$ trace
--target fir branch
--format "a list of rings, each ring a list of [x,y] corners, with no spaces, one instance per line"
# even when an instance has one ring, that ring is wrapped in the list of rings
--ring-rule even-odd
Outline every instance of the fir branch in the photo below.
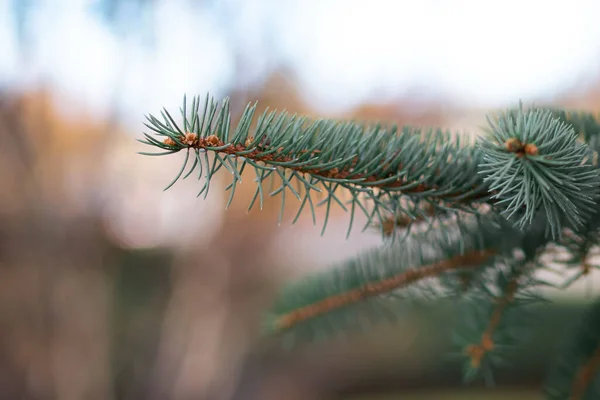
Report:
[[[396,209],[399,196],[426,197],[431,199],[465,197],[456,201],[456,206],[485,196],[485,191],[473,186],[474,171],[465,177],[452,174],[455,169],[469,170],[462,165],[473,158],[466,153],[475,149],[459,149],[447,133],[432,131],[425,133],[405,126],[400,133],[396,127],[386,128],[378,126],[368,128],[352,123],[319,120],[307,125],[305,118],[288,117],[286,113],[264,113],[259,119],[256,131],[251,135],[250,129],[254,108],[250,107],[244,112],[233,140],[228,140],[229,127],[216,126],[188,123],[183,125],[196,126],[196,132],[184,133],[176,129],[169,129],[172,119],[165,110],[163,123],[150,116],[147,126],[160,135],[166,136],[162,145],[176,151],[184,149],[195,151],[197,161],[200,152],[213,151],[217,156],[220,163],[213,163],[213,170],[232,158],[241,158],[240,170],[248,162],[258,171],[276,172],[284,179],[281,187],[270,194],[274,195],[289,190],[300,200],[300,192],[293,190],[292,180],[305,188],[299,213],[310,198],[311,191],[322,192],[324,188],[327,194],[322,203],[328,204],[326,222],[332,200],[347,209],[336,194],[336,189],[347,189],[352,194],[352,215],[358,207],[368,216],[367,227],[375,215],[382,220],[380,207],[390,212],[389,204]],[[210,108],[206,102],[203,115],[214,115],[218,106],[211,100]],[[365,198],[372,200],[373,209],[368,211],[362,203]],[[226,99],[218,115],[228,114],[228,103]],[[208,181],[215,171],[210,171],[201,192],[206,193]],[[231,187],[241,180],[235,170],[228,168],[236,176]],[[261,180],[259,178],[257,192],[262,195]],[[289,171],[289,177],[279,172],[279,168]],[[414,217],[410,210],[402,209],[405,214]],[[199,102],[195,99],[194,104],[198,115]],[[145,144],[158,145],[148,140]],[[225,121],[222,117],[216,121]]]
[[[535,277],[535,272],[543,266],[544,249],[549,242],[549,237],[543,235],[546,220],[539,214],[528,229],[523,232],[516,231],[512,233],[518,243],[498,259],[495,267],[477,271],[469,277],[468,292],[464,287],[448,285],[457,292],[461,308],[460,317],[460,324],[453,338],[460,351],[456,356],[465,360],[463,379],[468,382],[482,375],[489,386],[494,384],[493,372],[494,368],[507,362],[508,356],[507,350],[514,349],[517,342],[525,342],[527,327],[534,318],[529,306],[547,301],[534,291],[544,283]]]
[[[504,294],[499,298],[496,299],[496,305],[486,328],[482,333],[480,343],[470,344],[465,348],[465,353],[469,356],[471,367],[477,369],[481,367],[481,362],[485,355],[493,350],[495,345],[493,336],[500,324],[506,307],[513,302],[518,286],[518,281],[519,275],[515,275],[509,282],[504,290]]]
[[[406,235],[410,234],[414,229],[414,225],[421,226],[425,225],[432,229],[434,222],[454,217],[457,217],[461,214],[447,207],[444,207],[443,203],[433,204],[430,202],[424,201],[412,202],[406,199],[401,199],[402,205],[402,209],[410,210],[410,215],[403,213],[398,213],[386,215],[381,222],[381,224],[376,224],[375,227],[381,230],[384,236],[388,238],[396,238],[398,231],[405,230]]]
[[[465,299],[461,313],[461,323],[455,337],[455,341],[461,350],[460,358],[466,358],[464,368],[464,381],[471,381],[482,374],[488,385],[494,385],[493,368],[507,361],[506,349],[513,348],[516,341],[523,342],[525,338],[522,332],[526,324],[530,324],[533,316],[528,314],[528,305],[545,301],[531,290],[539,282],[526,276],[535,270],[535,262],[528,262],[524,259],[505,257],[502,262],[508,271],[504,272],[502,266],[486,271],[497,276],[480,279],[477,283],[472,285],[472,289]]]
[[[504,254],[518,243],[518,236],[510,225],[503,225],[493,218],[473,218],[446,222],[447,226],[439,226],[435,229],[413,234],[402,243],[398,242],[363,253],[332,268],[332,270],[312,275],[284,287],[266,323],[267,331],[273,333],[299,332],[309,334],[321,330],[343,330],[341,320],[346,317],[358,319],[358,303],[370,303],[370,313],[379,306],[385,307],[385,299],[402,299],[407,303],[406,291],[434,278],[439,279],[449,273],[479,269],[492,265],[497,255]],[[421,294],[443,294],[443,288],[428,290],[422,289]]]
[[[504,361],[499,354],[520,336],[513,332],[524,324],[514,319],[526,313],[524,305],[541,300],[528,290],[542,283],[528,275],[541,267],[541,255],[552,245],[560,246],[570,256],[565,265],[580,269],[565,285],[591,272],[590,254],[600,243],[600,172],[597,153],[600,149],[600,125],[595,115],[550,109],[524,109],[522,104],[489,120],[485,136],[472,143],[439,129],[422,130],[406,126],[365,126],[358,123],[318,119],[314,121],[284,112],[265,111],[254,124],[256,105],[248,105],[236,126],[232,127],[228,98],[219,104],[207,96],[202,109],[196,97],[189,108],[185,96],[179,125],[166,109],[161,112],[162,120],[148,115],[146,126],[153,132],[140,142],[158,148],[160,153],[141,153],[149,155],[166,155],[185,150],[185,162],[165,190],[198,170],[197,180],[205,179],[198,195],[207,195],[212,177],[222,168],[232,174],[228,207],[247,164],[255,170],[257,187],[248,209],[258,202],[262,209],[264,195],[281,195],[281,221],[287,192],[301,201],[294,223],[308,204],[315,222],[313,192],[326,208],[324,232],[332,205],[336,204],[350,213],[349,235],[357,209],[368,217],[364,229],[375,223],[385,236],[395,237],[398,230],[404,230],[402,245],[384,246],[285,287],[267,319],[268,333],[292,339],[306,332],[314,336],[346,328],[346,321],[362,323],[363,309],[371,325],[379,314],[395,314],[390,299],[399,299],[394,308],[422,296],[442,297],[448,293],[467,309],[460,315],[470,320],[462,326],[467,330],[458,340],[465,362],[467,381],[481,372],[491,381],[491,366]],[[579,333],[579,340],[566,356],[548,392],[553,398],[590,399],[600,396],[597,377],[600,366],[600,301]],[[281,182],[266,192],[263,182]]]
[[[531,224],[540,207],[544,210],[549,230],[553,237],[559,237],[565,221],[573,227],[580,228],[590,216],[596,212],[596,201],[600,193],[600,176],[597,169],[592,163],[592,153],[585,143],[577,142],[577,135],[572,126],[556,117],[551,110],[535,109],[524,111],[521,103],[520,108],[502,114],[494,121],[488,118],[490,125],[488,136],[480,142],[485,154],[480,173],[485,175],[484,181],[490,182],[490,190],[497,191],[492,198],[499,199],[495,206],[503,206],[502,214],[509,218],[516,216],[516,226],[521,229]]]
[[[600,231],[596,229],[576,233],[571,230],[565,230],[562,239],[556,243],[552,243],[551,249],[552,253],[547,261],[561,265],[568,271],[577,271],[558,285],[549,282],[544,282],[549,286],[555,287],[561,289],[566,289],[574,283],[582,279],[588,278],[594,269],[600,269],[600,265],[594,262],[594,258],[600,255]]]
[[[567,110],[553,109],[553,112],[558,118],[571,125],[582,141],[588,144],[588,146],[595,152],[594,157],[593,164],[598,167],[598,152],[600,149],[600,115],[588,112]]]
[[[589,400],[600,398],[600,301],[596,300],[584,314],[579,326],[570,338],[562,355],[549,376],[545,389],[545,393],[549,399]]]
[[[571,390],[571,394],[568,400],[578,400],[582,399],[593,381],[597,376],[600,369],[600,342],[591,357],[589,359],[578,371]]]
[[[377,217],[381,226],[385,213],[404,214],[410,219],[420,218],[412,211],[399,205],[407,198],[414,202],[424,199],[439,209],[472,210],[484,202],[491,205],[509,219],[513,218],[520,229],[525,228],[540,211],[548,218],[548,232],[557,237],[565,223],[577,229],[594,211],[600,185],[600,176],[593,163],[591,150],[584,144],[578,142],[572,126],[564,122],[549,110],[510,110],[491,122],[487,137],[476,146],[439,129],[426,131],[406,126],[366,126],[351,122],[324,120],[309,121],[305,118],[283,112],[264,112],[252,128],[256,105],[248,105],[235,129],[231,125],[228,98],[219,104],[207,96],[202,109],[198,98],[193,99],[190,109],[184,96],[183,121],[179,126],[167,110],[161,111],[162,121],[150,115],[146,124],[159,139],[147,134],[141,142],[162,150],[161,155],[187,150],[186,161],[168,188],[183,176],[188,177],[195,168],[205,171],[204,184],[199,193],[207,194],[211,178],[222,167],[230,171],[234,181],[226,189],[231,190],[230,203],[244,167],[249,163],[257,173],[257,195],[263,196],[263,173],[276,174],[281,178],[281,185],[269,195],[282,194],[282,213],[285,193],[289,190],[301,203],[298,216],[314,192],[322,192],[325,197],[321,203],[327,205],[324,232],[331,206],[335,203],[347,210],[346,204],[350,204],[351,224],[357,209],[363,211],[368,220],[365,228]],[[349,192],[351,199],[346,203],[339,197],[340,191]],[[186,176],[182,173],[190,161],[194,164]],[[214,155],[211,166],[206,155],[208,151]],[[366,199],[372,204],[369,210],[363,203]],[[305,190],[301,192],[293,188],[298,185]]]
[[[498,253],[494,248],[485,250],[477,250],[433,263],[410,268],[394,276],[372,283],[368,283],[360,287],[341,294],[337,294],[314,303],[292,311],[277,318],[274,324],[277,331],[289,329],[294,325],[319,315],[328,313],[338,308],[344,307],[371,297],[386,294],[427,278],[438,277],[445,272],[477,267]]]

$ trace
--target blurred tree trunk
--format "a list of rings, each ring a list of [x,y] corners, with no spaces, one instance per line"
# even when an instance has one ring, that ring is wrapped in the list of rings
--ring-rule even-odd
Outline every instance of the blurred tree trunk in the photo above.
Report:
[[[110,352],[108,314],[110,299],[109,271],[105,267],[110,247],[96,216],[76,207],[68,190],[66,177],[74,170],[84,176],[88,185],[94,187],[94,171],[98,163],[77,164],[79,152],[93,149],[101,138],[102,124],[96,125],[84,119],[74,124],[58,117],[48,93],[43,91],[16,97],[3,96],[0,106],[0,172],[4,184],[0,198],[0,312],[2,368],[12,371],[18,379],[3,384],[10,386],[18,382],[19,387],[0,387],[0,394],[5,390],[10,394],[1,398],[82,399],[111,399]],[[96,146],[95,158],[101,158]],[[80,134],[86,129],[86,137]]]

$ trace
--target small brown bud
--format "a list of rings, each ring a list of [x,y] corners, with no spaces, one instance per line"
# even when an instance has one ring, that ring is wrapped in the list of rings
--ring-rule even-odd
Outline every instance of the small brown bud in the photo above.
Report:
[[[215,135],[211,135],[206,138],[206,142],[209,146],[213,147],[218,146],[220,141],[218,137]]]
[[[254,142],[254,137],[251,136],[247,138],[245,142],[245,146],[248,147]]]
[[[518,139],[514,138],[509,138],[504,144],[505,147],[507,151],[515,153],[521,151],[523,147],[521,142]]]
[[[164,139],[163,143],[169,146],[175,146],[177,145],[175,141],[172,138],[168,137]]]
[[[336,167],[335,167],[328,171],[327,170],[329,178],[330,177],[336,177],[339,173],[339,169]]]
[[[191,146],[195,144],[197,140],[197,135],[193,133],[189,132],[187,133],[186,133],[183,141],[185,145]]]
[[[530,156],[537,156],[538,154],[538,149],[536,145],[531,143],[527,144],[526,144],[524,148],[525,153]]]

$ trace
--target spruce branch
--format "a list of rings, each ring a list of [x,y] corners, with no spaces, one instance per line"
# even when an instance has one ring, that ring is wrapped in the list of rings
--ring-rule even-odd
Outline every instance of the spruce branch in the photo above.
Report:
[[[584,365],[581,366],[576,375],[571,392],[570,400],[574,400],[581,399],[588,390],[596,377],[600,368],[600,345],[598,345],[594,352]],[[598,392],[593,396],[598,398]]]
[[[593,165],[598,166],[598,152],[600,149],[600,115],[588,112],[567,110],[553,109],[553,113],[560,119],[569,124],[572,125],[579,138],[589,146],[594,152]]]
[[[493,248],[486,250],[478,250],[417,267],[409,268],[398,274],[373,283],[368,283],[349,291],[331,296],[312,304],[294,310],[277,318],[275,324],[276,330],[285,330],[304,321],[363,300],[367,298],[386,294],[405,287],[423,279],[437,277],[446,272],[460,269],[477,267],[497,253]]]
[[[574,283],[580,280],[588,278],[594,270],[600,269],[600,264],[594,261],[594,258],[600,255],[600,231],[596,230],[576,233],[570,230],[565,230],[562,239],[556,243],[552,243],[552,252],[554,256],[547,260],[560,265],[568,272],[576,271],[559,284],[554,284],[550,282],[545,282],[550,286],[562,289],[566,289]]]
[[[478,343],[469,344],[465,349],[466,354],[470,357],[470,363],[472,367],[476,369],[480,367],[484,356],[494,349],[495,343],[493,337],[502,319],[503,313],[505,309],[513,300],[518,287],[518,276],[516,276],[510,280],[502,296],[497,299],[497,303],[493,310],[490,320]]]
[[[565,123],[555,116],[551,110],[535,109],[524,111],[521,104],[519,108],[502,114],[494,120],[488,118],[490,125],[487,136],[480,141],[485,154],[480,173],[485,175],[484,181],[490,182],[490,190],[497,192],[491,197],[499,200],[495,206],[503,206],[501,213],[509,218],[517,216],[516,224],[518,228],[522,229],[529,225],[541,207],[544,210],[552,236],[559,237],[565,219],[570,226],[580,228],[589,217],[595,213],[600,185],[598,170],[592,163],[592,152],[586,144],[577,141],[577,136],[572,125]]]
[[[539,212],[545,213],[549,222],[549,233],[556,238],[565,224],[578,228],[595,211],[594,206],[600,184],[598,169],[593,164],[593,154],[586,144],[578,142],[573,126],[563,121],[549,110],[520,108],[505,113],[490,123],[487,135],[476,144],[465,142],[461,137],[439,129],[422,130],[406,126],[365,126],[357,123],[318,119],[314,121],[284,112],[264,111],[253,128],[256,105],[247,105],[235,130],[231,125],[228,98],[219,104],[207,96],[201,109],[199,99],[195,96],[189,109],[185,98],[181,112],[183,120],[179,125],[166,109],[161,112],[162,120],[149,115],[146,125],[155,135],[146,134],[141,142],[164,151],[143,155],[166,155],[186,150],[185,162],[167,189],[182,177],[187,179],[197,167],[199,180],[204,170],[204,183],[198,195],[207,194],[212,176],[223,167],[231,173],[234,181],[225,189],[231,191],[227,207],[231,202],[243,170],[248,163],[255,170],[257,187],[254,199],[259,198],[261,205],[264,195],[263,182],[265,175],[281,177],[281,186],[268,195],[282,195],[280,221],[287,191],[301,201],[298,217],[308,203],[315,220],[311,193],[322,192],[324,197],[320,204],[326,206],[324,233],[332,205],[337,204],[351,214],[349,232],[358,208],[368,217],[365,229],[377,218],[380,226],[385,223],[385,214],[404,215],[410,220],[420,219],[419,215],[409,208],[402,206],[404,198],[414,203],[425,201],[442,210],[473,210],[483,203],[491,205],[523,230]],[[190,161],[192,165],[188,173],[183,174]],[[213,154],[213,162],[209,162],[208,152]],[[344,202],[342,193],[351,199]]]
[[[336,204],[350,214],[349,236],[357,211],[368,217],[363,230],[375,224],[385,237],[396,237],[401,231],[403,240],[388,241],[384,246],[345,261],[328,270],[285,286],[266,319],[266,332],[292,342],[300,338],[313,338],[376,323],[380,318],[395,319],[405,306],[422,298],[453,299],[464,309],[460,316],[466,318],[455,337],[465,364],[465,380],[470,380],[481,374],[490,384],[493,380],[492,368],[505,361],[506,350],[524,338],[520,331],[526,324],[527,305],[545,300],[533,292],[537,286],[550,284],[532,277],[534,272],[546,267],[541,259],[557,247],[568,255],[563,265],[579,272],[560,286],[565,287],[598,267],[589,262],[592,251],[600,246],[600,214],[598,208],[600,177],[598,154],[600,147],[600,124],[593,114],[541,108],[524,109],[522,104],[488,119],[489,125],[482,137],[472,141],[439,129],[422,130],[407,126],[363,125],[352,121],[314,120],[284,112],[266,111],[255,120],[256,104],[247,106],[236,126],[232,126],[228,98],[219,104],[207,96],[202,107],[196,96],[189,108],[185,96],[181,110],[182,121],[178,124],[166,109],[161,112],[161,119],[148,115],[146,126],[153,132],[140,141],[161,151],[146,155],[170,155],[185,150],[185,161],[166,189],[195,173],[203,183],[198,195],[207,195],[212,177],[222,168],[230,172],[233,181],[224,189],[229,192],[228,208],[246,165],[254,169],[256,189],[248,210],[258,203],[261,208],[265,196],[281,195],[280,224],[288,193],[301,202],[293,224],[308,205],[315,221],[315,206],[325,206],[324,233],[332,206]],[[570,355],[564,356],[570,372],[547,392],[556,398],[587,399],[600,394],[596,377],[600,363],[598,339],[585,328]],[[267,181],[280,182],[279,187],[264,188]]]
[[[525,341],[524,328],[531,323],[533,316],[529,315],[528,307],[534,304],[545,301],[533,291],[538,282],[529,276],[534,269],[535,264],[525,262],[520,258],[505,257],[501,266],[485,271],[493,276],[478,282],[467,295],[463,303],[461,323],[455,336],[455,342],[462,351],[462,355],[465,359],[464,370],[464,381],[472,381],[482,374],[488,386],[494,383],[493,372],[494,368],[505,363],[508,358],[508,350],[514,349],[517,342]]]
[[[367,226],[376,215],[381,222],[383,211],[392,212],[392,207],[396,208],[401,195],[447,201],[459,205],[485,196],[485,190],[476,184],[479,179],[474,172],[474,148],[464,148],[446,132],[439,130],[422,131],[408,127],[401,128],[377,126],[365,127],[356,123],[318,120],[309,123],[305,118],[281,113],[265,111],[258,119],[256,128],[250,132],[256,106],[248,106],[242,115],[235,133],[231,135],[229,103],[226,98],[220,106],[207,97],[202,112],[197,97],[192,101],[192,116],[188,119],[184,99],[182,131],[166,109],[162,112],[163,122],[150,115],[146,124],[155,134],[164,138],[162,142],[147,134],[142,142],[165,150],[161,155],[184,150],[194,152],[194,163],[185,178],[198,166],[202,170],[204,164],[199,154],[204,154],[205,182],[200,192],[206,195],[211,177],[223,166],[233,174],[234,182],[227,188],[233,191],[241,178],[239,171],[248,163],[254,168],[258,176],[257,195],[263,198],[262,173],[277,173],[282,179],[282,185],[269,195],[283,194],[289,190],[301,203],[299,214],[310,199],[311,192],[326,192],[326,198],[320,203],[327,205],[326,221],[333,201],[347,211],[346,205],[338,196],[340,188],[350,192],[352,221],[356,208],[362,210],[368,218]],[[167,187],[171,187],[182,175],[190,159],[188,155],[177,176]],[[211,168],[205,155],[209,150],[216,157]],[[417,217],[407,209],[395,210],[413,218]],[[374,206],[369,211],[364,204],[365,197]],[[304,189],[303,193],[294,189],[293,180]],[[464,175],[455,175],[457,169],[471,172]],[[240,161],[237,168],[233,167],[231,159]]]
[[[416,289],[419,283],[440,279],[451,273],[485,268],[493,264],[497,257],[510,251],[519,242],[512,227],[495,219],[472,217],[461,221],[448,221],[446,226],[413,235],[405,241],[399,242],[363,253],[334,267],[329,271],[312,275],[284,287],[266,322],[267,332],[284,335],[313,337],[315,331],[334,332],[344,324],[339,321],[360,318],[356,305],[360,303],[370,303],[369,313],[373,308],[391,306],[385,301],[401,299],[405,302],[416,297],[416,293],[409,294],[409,289]],[[417,289],[421,294],[443,297],[447,295],[444,285]],[[498,231],[505,232],[503,238],[498,235]]]
[[[580,323],[556,365],[548,377],[545,392],[548,399],[557,400],[561,399],[576,400],[590,400],[600,398],[600,301],[596,300],[585,313]]]

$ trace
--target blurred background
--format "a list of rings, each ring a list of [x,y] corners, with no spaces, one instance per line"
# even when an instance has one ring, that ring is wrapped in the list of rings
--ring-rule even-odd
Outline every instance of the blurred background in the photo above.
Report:
[[[557,303],[540,311],[533,338],[512,367],[498,372],[498,388],[481,394],[479,385],[461,388],[460,366],[443,358],[451,342],[444,324],[452,313],[437,309],[415,312],[395,326],[385,326],[322,345],[308,346],[286,353],[258,343],[261,316],[282,283],[332,265],[381,242],[377,232],[362,232],[360,223],[346,241],[347,214],[337,208],[324,235],[320,235],[323,211],[314,227],[310,214],[291,224],[298,205],[288,195],[283,223],[278,227],[279,196],[266,201],[263,210],[245,211],[255,191],[251,174],[243,181],[229,210],[225,211],[227,174],[218,173],[206,200],[195,196],[203,183],[189,178],[162,192],[176,173],[184,154],[158,158],[139,156],[145,114],[157,114],[163,106],[176,115],[184,95],[230,96],[235,120],[248,102],[312,116],[440,127],[477,134],[488,110],[514,106],[519,101],[599,111],[600,105],[600,3],[593,0],[553,1],[375,0],[0,0],[0,399],[314,399],[347,398],[460,399],[541,398],[539,387],[571,323],[579,317],[588,283],[577,284],[565,294],[551,294]]]

